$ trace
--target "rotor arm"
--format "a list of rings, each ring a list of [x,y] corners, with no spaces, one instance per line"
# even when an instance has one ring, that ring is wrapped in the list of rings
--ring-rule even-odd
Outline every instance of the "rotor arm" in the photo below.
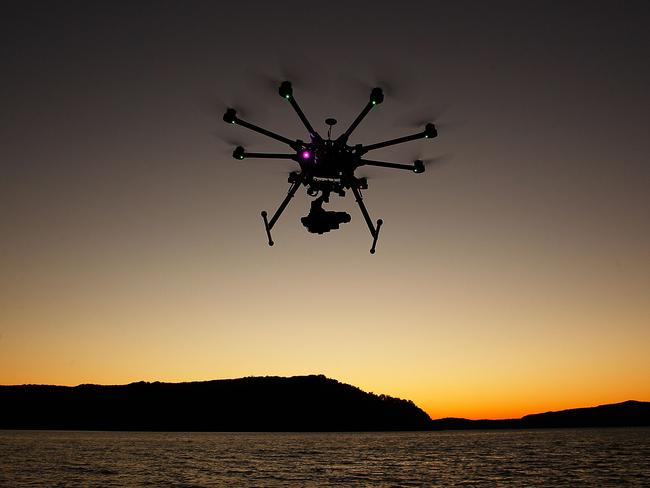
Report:
[[[276,159],[283,159],[296,160],[296,154],[262,153],[244,153],[244,158],[253,158]]]
[[[360,189],[356,185],[352,185],[351,188],[355,196],[356,201],[359,206],[370,232],[373,238],[373,242],[370,251],[371,255],[375,253],[375,249],[380,229],[383,223],[383,219],[378,219],[375,227],[365,206],[361,193]]]
[[[285,159],[297,161],[297,157],[295,153],[266,153],[246,152],[242,145],[235,148],[232,154],[233,158],[240,160],[251,158],[270,159]]]
[[[360,159],[360,165],[366,165],[373,166],[407,170],[412,171],[416,173],[423,173],[425,169],[423,161],[419,160],[414,161],[412,165],[379,161]]]
[[[319,135],[313,128],[301,109],[294,97],[289,97],[289,101],[291,105],[301,120],[303,124],[309,133],[312,139],[316,139],[320,137]]]
[[[346,142],[349,137],[359,124],[366,116],[370,111],[373,108],[377,105],[383,102],[383,98],[384,98],[382,90],[379,88],[374,88],[371,92],[370,98],[368,102],[361,112],[348,128],[338,139],[343,142]]]
[[[265,227],[269,246],[273,246],[274,243],[270,232],[282,213],[289,203],[304,180],[304,176],[301,172],[292,184],[286,196],[270,220],[267,220],[267,212],[262,210],[261,214]]]
[[[375,105],[370,102],[369,101],[361,112],[344,133],[340,137],[339,135],[339,140],[343,141],[347,141],[347,140],[351,134],[370,111]]]
[[[292,140],[243,120],[237,117],[235,109],[230,108],[224,113],[223,120],[228,123],[239,125],[248,129],[266,136],[288,145],[294,149],[296,146],[296,141]]]
[[[293,95],[292,87],[290,82],[284,81],[279,87],[278,91],[281,96],[289,101],[292,107],[309,133],[312,139],[320,138],[319,134],[315,131],[298,104]]]
[[[411,141],[424,138],[433,138],[437,136],[437,131],[434,124],[428,123],[425,127],[424,131],[414,134],[373,144],[365,146],[362,146],[360,150],[362,154],[372,150],[394,145],[400,144]]]

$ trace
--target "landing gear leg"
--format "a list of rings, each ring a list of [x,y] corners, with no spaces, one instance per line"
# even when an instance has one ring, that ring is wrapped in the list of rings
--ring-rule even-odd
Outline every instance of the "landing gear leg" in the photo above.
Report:
[[[293,183],[289,190],[287,195],[278,208],[272,217],[270,221],[267,218],[267,212],[262,210],[261,214],[265,227],[266,232],[268,239],[268,243],[270,247],[274,245],[270,232],[282,213],[285,209],[290,201],[293,197],[303,181],[303,177],[301,173],[298,180]]]
[[[375,227],[364,204],[360,189],[354,184],[351,188],[355,196],[356,201],[359,206],[362,213],[366,222],[370,232],[373,239],[372,246],[370,250],[371,255],[375,253],[375,249],[379,234],[380,229],[383,224],[383,219],[378,219]]]

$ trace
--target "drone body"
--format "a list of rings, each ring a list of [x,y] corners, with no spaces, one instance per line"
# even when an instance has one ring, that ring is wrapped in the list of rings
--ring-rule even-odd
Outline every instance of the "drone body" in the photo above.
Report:
[[[309,215],[300,220],[310,232],[322,234],[338,228],[341,223],[350,222],[350,217],[347,213],[326,211],[322,207],[323,203],[328,202],[331,192],[343,197],[348,189],[352,191],[367,224],[373,240],[370,252],[374,254],[379,232],[383,222],[380,218],[374,225],[363,202],[361,191],[368,188],[367,179],[356,177],[354,173],[357,168],[365,165],[407,170],[422,174],[425,168],[423,161],[417,160],[410,164],[401,164],[365,159],[364,155],[369,151],[418,139],[437,137],[437,132],[433,123],[427,123],[423,131],[412,135],[368,145],[360,145],[351,146],[347,144],[348,138],[364,117],[377,105],[383,102],[383,91],[379,88],[373,88],[368,103],[347,130],[335,140],[331,140],[331,127],[337,123],[335,119],[328,118],[325,123],[329,126],[328,139],[323,139],[312,127],[293,96],[291,82],[285,81],[279,87],[279,94],[289,101],[309,133],[311,141],[292,140],[238,118],[235,109],[229,108],[223,116],[225,122],[239,125],[284,143],[292,149],[292,153],[252,153],[239,146],[233,151],[233,158],[241,160],[249,158],[284,159],[293,160],[299,164],[300,171],[291,172],[287,181],[291,184],[288,194],[269,221],[266,211],[261,212],[270,246],[274,245],[270,232],[289,202],[301,185],[305,186],[309,196],[320,196],[312,202]]]

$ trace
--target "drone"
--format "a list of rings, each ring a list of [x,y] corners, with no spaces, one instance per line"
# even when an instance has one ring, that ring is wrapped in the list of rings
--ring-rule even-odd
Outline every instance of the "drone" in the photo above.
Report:
[[[322,234],[339,228],[340,224],[349,222],[352,218],[345,212],[328,211],[322,208],[333,192],[344,198],[346,190],[351,190],[365,220],[373,240],[370,253],[374,254],[383,219],[373,222],[363,201],[362,190],[368,189],[367,178],[354,176],[355,171],[362,166],[373,166],[405,170],[422,173],[426,170],[423,160],[415,160],[412,165],[365,159],[365,155],[370,151],[424,138],[431,139],[438,135],[434,123],[426,123],[423,131],[410,135],[367,145],[348,145],[348,138],[371,110],[384,101],[383,90],[378,87],[372,88],[368,102],[350,126],[336,140],[331,138],[332,127],[337,123],[336,119],[328,118],[324,122],[329,126],[327,139],[323,138],[311,125],[293,95],[293,89],[290,81],[283,81],[278,88],[279,95],[288,101],[309,133],[309,142],[290,139],[241,119],[234,108],[228,108],[222,118],[226,123],[238,125],[286,144],[293,151],[289,153],[266,153],[248,152],[241,145],[235,148],[231,156],[238,160],[253,158],[293,160],[299,164],[301,170],[290,172],[288,178],[290,185],[288,193],[269,221],[267,211],[261,211],[269,246],[275,245],[271,235],[272,229],[301,185],[306,186],[308,195],[316,198],[312,201],[309,214],[300,220],[310,233]]]

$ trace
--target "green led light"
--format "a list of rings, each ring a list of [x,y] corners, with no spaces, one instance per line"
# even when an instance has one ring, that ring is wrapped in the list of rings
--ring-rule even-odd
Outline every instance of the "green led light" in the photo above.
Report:
[[[376,105],[377,102],[373,100],[372,103],[372,105]]]

